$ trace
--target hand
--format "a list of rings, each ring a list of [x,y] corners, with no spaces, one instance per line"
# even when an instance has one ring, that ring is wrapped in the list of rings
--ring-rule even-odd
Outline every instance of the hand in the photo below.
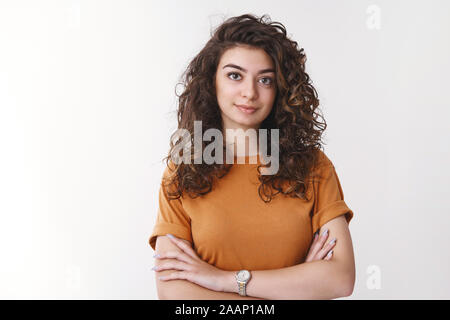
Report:
[[[190,246],[183,241],[169,234],[168,237],[181,251],[169,251],[164,253],[160,253],[154,256],[161,261],[158,265],[153,268],[157,272],[171,269],[180,270],[159,278],[161,281],[180,279],[186,280],[211,290],[218,291],[224,291],[224,284],[229,272],[217,268],[202,260]]]
[[[308,262],[318,260],[330,260],[332,256],[333,250],[330,250],[336,245],[336,238],[332,239],[329,243],[325,245],[325,243],[328,237],[328,230],[327,228],[323,234],[319,237],[317,233],[315,235],[307,256],[305,262]]]

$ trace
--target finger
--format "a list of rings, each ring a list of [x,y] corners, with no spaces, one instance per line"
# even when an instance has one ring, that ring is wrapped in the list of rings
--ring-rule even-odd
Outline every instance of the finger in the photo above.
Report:
[[[308,256],[313,254],[313,251],[318,250],[316,250],[318,238],[319,238],[317,233],[315,233],[313,237],[312,242],[308,251]]]
[[[319,259],[322,259],[325,255],[329,253],[332,248],[336,245],[336,238],[333,238],[332,240],[319,251],[317,255]]]
[[[322,233],[319,239],[319,243],[323,243],[321,244],[325,243],[326,239],[327,239],[329,234],[329,230],[327,229],[325,229]]]
[[[193,261],[188,255],[183,252],[179,251],[168,251],[159,254],[156,256],[154,257],[160,260],[167,259],[175,259],[192,265]]]
[[[333,254],[333,250],[331,250],[326,256],[323,260],[330,260],[331,259]]]
[[[318,236],[318,232],[317,232],[315,233],[314,234],[313,239],[313,243],[317,242]]]
[[[188,245],[184,242],[174,236],[170,234],[167,234],[167,235],[172,242],[174,243],[188,255],[194,259],[198,259],[198,257],[194,250]]]
[[[325,230],[318,238],[316,242],[311,249],[311,253],[313,257],[315,257],[323,247],[325,242],[328,237],[328,229],[325,229]]]
[[[165,270],[180,270],[185,271],[183,270],[190,271],[190,265],[183,262],[176,260],[172,259],[170,260],[165,261],[157,266],[154,266],[152,269],[155,271],[159,272]]]
[[[306,256],[305,262],[307,262],[312,261],[314,256],[320,249],[319,245],[318,247],[319,231],[321,230],[317,230],[314,234],[313,237],[312,242],[308,251],[307,258]]]
[[[190,273],[181,271],[179,272],[173,272],[167,275],[158,277],[158,279],[163,281],[179,279],[191,281],[192,283]]]

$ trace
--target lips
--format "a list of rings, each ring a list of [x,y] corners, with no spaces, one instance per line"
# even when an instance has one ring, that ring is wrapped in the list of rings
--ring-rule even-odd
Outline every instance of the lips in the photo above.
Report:
[[[247,114],[251,114],[255,112],[258,109],[247,105],[236,105],[240,110]]]

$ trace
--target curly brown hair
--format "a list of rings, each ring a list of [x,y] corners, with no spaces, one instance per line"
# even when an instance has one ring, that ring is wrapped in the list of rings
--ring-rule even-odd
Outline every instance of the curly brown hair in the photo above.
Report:
[[[193,137],[194,121],[202,121],[203,129],[215,128],[223,131],[220,111],[216,96],[215,79],[216,72],[221,56],[226,50],[239,46],[248,46],[262,49],[272,58],[275,68],[277,92],[273,107],[270,114],[261,124],[260,129],[279,129],[279,171],[273,175],[258,175],[260,183],[258,190],[260,198],[265,202],[270,202],[273,197],[280,192],[285,195],[305,199],[310,174],[318,159],[318,150],[323,149],[321,137],[327,125],[323,117],[318,111],[319,101],[316,90],[312,85],[309,76],[305,71],[306,56],[303,48],[298,48],[297,42],[291,40],[287,37],[285,27],[280,22],[272,22],[268,16],[264,15],[259,18],[250,14],[229,18],[216,28],[210,39],[189,64],[186,70],[182,75],[180,84],[185,87],[181,95],[176,94],[179,99],[177,115],[178,119],[178,129],[187,129]],[[178,199],[185,192],[192,198],[207,194],[211,191],[215,179],[219,179],[228,173],[233,164],[213,164],[173,163],[173,150],[181,141],[173,142],[171,138],[169,155],[163,159],[171,172],[166,180],[166,188],[175,184],[174,192],[166,191],[170,199]],[[259,174],[261,167],[268,166],[262,164],[257,166]],[[195,158],[191,147],[191,159]],[[205,142],[202,142],[202,151],[205,147]],[[319,116],[323,121],[318,122]]]

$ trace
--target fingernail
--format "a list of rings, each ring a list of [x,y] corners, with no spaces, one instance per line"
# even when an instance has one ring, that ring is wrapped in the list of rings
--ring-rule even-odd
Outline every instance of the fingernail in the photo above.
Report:
[[[337,238],[333,238],[329,243],[331,245],[335,243],[336,239]]]
[[[158,268],[159,267],[155,266],[151,269],[153,270],[157,270]]]
[[[167,235],[169,238],[174,239],[175,237],[171,234],[167,234]]]
[[[327,256],[331,256],[333,252],[333,250],[331,250],[327,255]]]
[[[328,229],[327,229],[322,233],[322,237],[323,236],[327,235],[328,231]]]
[[[158,254],[153,255],[154,258],[159,258],[161,256]]]

